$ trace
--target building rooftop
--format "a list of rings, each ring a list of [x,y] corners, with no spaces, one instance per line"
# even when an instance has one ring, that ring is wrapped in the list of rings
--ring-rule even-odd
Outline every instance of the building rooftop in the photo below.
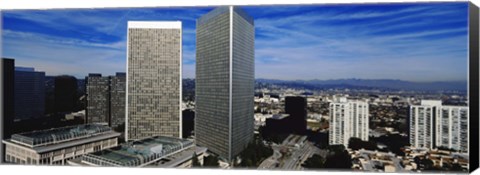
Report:
[[[36,147],[49,145],[53,144],[57,144],[70,141],[94,136],[101,135],[108,133],[113,132],[112,129],[107,126],[102,125],[98,124],[83,124],[85,125],[68,126],[66,127],[50,129],[23,133],[15,134],[12,135],[11,140],[13,142],[24,145],[30,147]]]
[[[116,147],[85,155],[81,158],[82,162],[102,166],[145,166],[149,164],[157,161],[165,157],[194,146],[193,141],[185,139],[176,138],[159,136],[149,138],[130,142],[120,145]]]
[[[273,119],[280,120],[285,119],[283,118],[289,117],[289,114],[274,114],[271,118]]]

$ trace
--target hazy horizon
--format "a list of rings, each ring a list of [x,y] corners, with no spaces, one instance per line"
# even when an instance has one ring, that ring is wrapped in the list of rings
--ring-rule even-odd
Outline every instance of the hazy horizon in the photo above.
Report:
[[[243,6],[243,9],[255,19],[255,79],[299,80],[360,79],[389,79],[416,82],[426,82],[467,81],[468,71],[468,40],[467,11],[468,3],[463,2],[447,3],[360,4],[324,5]],[[195,20],[215,8],[213,7],[164,8],[142,8],[51,10],[16,10],[2,11],[3,24],[2,39],[2,57],[14,58],[18,67],[33,67],[39,71],[45,71],[47,75],[71,75],[82,79],[90,73],[100,73],[104,75],[113,75],[117,72],[126,72],[126,25],[128,20],[181,20],[183,29],[183,78],[195,78]]]

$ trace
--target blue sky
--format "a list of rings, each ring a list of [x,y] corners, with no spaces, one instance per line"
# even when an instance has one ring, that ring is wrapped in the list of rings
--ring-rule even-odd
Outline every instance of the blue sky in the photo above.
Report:
[[[288,80],[332,79],[349,78],[376,79],[398,79],[412,81],[467,81],[467,58],[468,42],[467,12],[468,4],[464,2],[457,3],[375,4],[277,6],[251,6],[242,8],[255,19],[255,77]],[[101,73],[105,75],[112,75],[116,72],[125,72],[126,64],[126,30],[128,20],[181,20],[183,24],[183,78],[195,78],[195,20],[215,7],[190,7],[188,8],[130,8],[108,9],[35,10],[3,11],[2,56],[15,58],[17,66],[33,67],[50,75],[70,74],[82,79],[89,73]]]

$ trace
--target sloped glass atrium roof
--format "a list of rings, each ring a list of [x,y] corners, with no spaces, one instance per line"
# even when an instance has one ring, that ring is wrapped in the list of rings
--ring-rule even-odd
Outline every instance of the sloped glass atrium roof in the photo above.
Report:
[[[59,143],[97,135],[102,134],[109,132],[113,132],[110,127],[99,124],[83,124],[85,125],[68,126],[66,127],[44,130],[15,134],[12,135],[12,141],[20,142],[31,147],[48,145],[51,144],[55,144]]]
[[[89,154],[82,156],[82,161],[88,162],[96,165],[105,166],[141,166],[153,161],[172,154],[190,147],[194,145],[192,141],[184,139],[160,136],[148,138],[142,140],[134,141],[126,143],[116,147]]]

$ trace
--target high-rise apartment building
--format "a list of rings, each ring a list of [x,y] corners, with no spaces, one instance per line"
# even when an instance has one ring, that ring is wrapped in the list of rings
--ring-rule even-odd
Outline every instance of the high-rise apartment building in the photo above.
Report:
[[[410,124],[410,129],[409,138],[411,146],[416,147],[434,148],[434,130],[435,124],[434,126],[435,117],[439,115],[439,109],[442,105],[441,101],[437,100],[422,100],[420,105],[414,105],[410,106],[410,120],[409,118]]]
[[[15,67],[15,82],[14,86],[15,90],[14,96],[15,100],[15,120],[24,120],[34,118],[40,118],[44,116],[45,112],[45,72],[36,72],[33,68]]]
[[[242,151],[253,138],[254,128],[254,99],[254,25],[253,18],[237,7],[220,7],[215,9],[201,17],[197,20],[196,59],[196,99],[195,134],[197,144],[206,147],[212,152],[227,160],[231,160]]]
[[[440,117],[436,117],[436,147],[442,147],[449,148],[468,153],[469,147],[469,108],[465,106],[441,106]]]
[[[329,138],[329,144],[333,145],[341,144],[348,148],[349,139],[353,137],[358,138],[365,141],[368,141],[369,131],[369,106],[367,102],[355,100],[350,100],[344,97],[340,97],[335,99],[334,98],[334,102],[330,103],[329,108],[330,117]]]
[[[101,123],[106,124],[113,128],[115,128],[119,126],[125,122],[125,98],[126,80],[125,73],[116,73],[116,76],[108,76],[104,77],[100,74],[90,74],[86,79],[87,105],[86,114],[88,123]]]
[[[415,147],[434,148],[438,148],[440,147],[452,149],[459,151],[468,153],[469,149],[469,107],[465,106],[454,106],[442,105],[441,100],[422,100],[420,105],[414,105],[410,106],[410,131],[409,136],[410,144]]]
[[[3,139],[7,139],[11,137],[13,127],[14,119],[14,78],[15,70],[14,66],[15,62],[13,59],[2,58],[0,62],[0,104],[0,137],[3,141]],[[0,163],[3,163],[5,159],[5,149],[4,144],[0,144]]]
[[[181,137],[181,96],[182,78],[181,74],[182,70],[182,30],[180,21],[168,22],[154,22],[128,21],[127,69],[127,81],[126,136],[127,140],[141,139],[156,136],[162,136]]]

